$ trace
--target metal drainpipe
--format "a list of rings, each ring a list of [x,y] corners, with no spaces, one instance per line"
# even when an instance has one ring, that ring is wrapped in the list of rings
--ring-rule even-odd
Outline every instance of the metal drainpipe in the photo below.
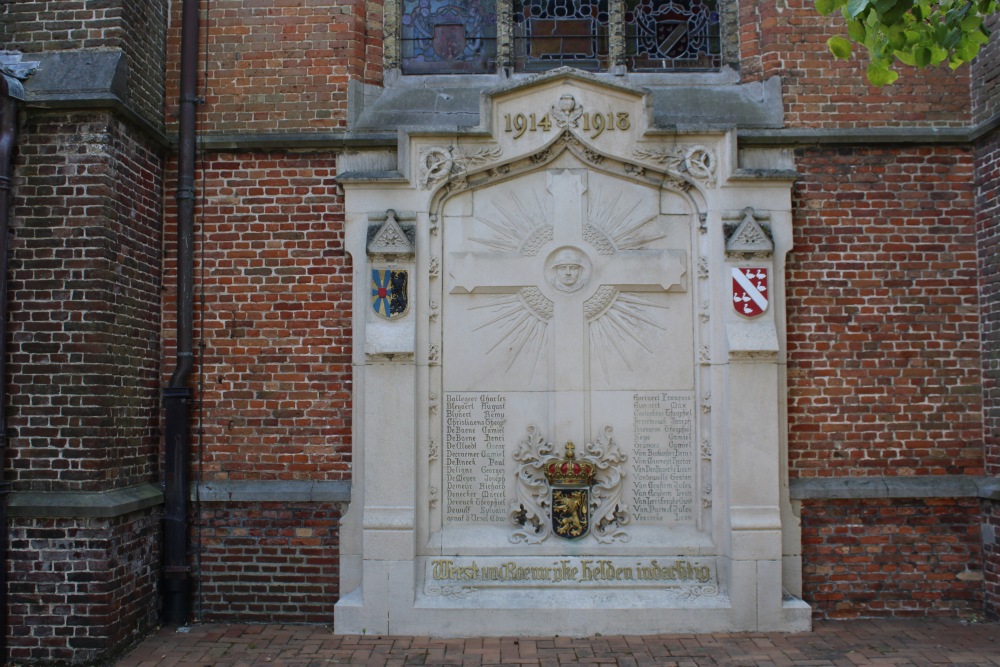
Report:
[[[4,479],[7,439],[6,409],[7,311],[9,230],[13,160],[16,143],[18,100],[23,100],[23,88],[20,82],[5,75],[0,75],[0,663],[6,664],[7,650],[8,595],[7,586],[8,533],[7,528],[7,505],[11,483]]]
[[[188,559],[188,500],[190,477],[190,411],[193,391],[187,382],[193,367],[193,252],[194,236],[196,129],[199,10],[199,0],[183,0],[182,15],[178,148],[177,217],[177,360],[175,369],[167,387],[163,391],[165,414],[165,457],[163,574],[164,590],[163,613],[164,622],[170,625],[183,625],[187,623],[191,607],[191,580]]]

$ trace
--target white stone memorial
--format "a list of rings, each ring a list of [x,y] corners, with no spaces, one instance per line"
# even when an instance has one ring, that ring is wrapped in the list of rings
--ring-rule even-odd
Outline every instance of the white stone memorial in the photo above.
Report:
[[[679,133],[652,128],[645,92],[570,71],[557,71],[484,94],[481,127],[463,134],[411,133],[400,138],[398,181],[354,179],[345,182],[348,246],[354,258],[355,396],[353,495],[341,532],[341,598],[334,613],[336,632],[447,636],[803,630],[810,628],[810,609],[802,600],[798,521],[788,498],[785,455],[783,262],[791,243],[790,179],[777,158],[768,170],[740,169],[733,131]]]

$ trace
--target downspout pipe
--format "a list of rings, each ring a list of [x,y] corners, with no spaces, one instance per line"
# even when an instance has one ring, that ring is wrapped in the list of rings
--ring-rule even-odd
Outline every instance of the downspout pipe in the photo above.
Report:
[[[8,443],[6,416],[7,397],[6,392],[8,285],[8,269],[11,193],[19,100],[23,100],[23,87],[19,80],[0,74],[0,663],[6,664],[7,651],[8,600],[7,577],[8,546],[7,507],[11,484],[3,477]]]
[[[178,169],[176,199],[177,217],[177,230],[176,365],[168,385],[163,391],[165,420],[164,521],[163,563],[163,621],[169,625],[186,625],[192,607],[191,576],[188,558],[188,527],[191,434],[190,417],[193,391],[188,382],[193,368],[194,258],[195,173],[198,53],[200,0],[183,0],[182,13],[178,147]]]

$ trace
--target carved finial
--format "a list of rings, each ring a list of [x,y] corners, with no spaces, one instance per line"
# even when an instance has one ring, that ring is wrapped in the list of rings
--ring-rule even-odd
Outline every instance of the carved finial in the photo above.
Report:
[[[413,245],[400,226],[396,218],[396,211],[389,208],[386,212],[386,220],[371,239],[368,245],[368,254],[393,255],[414,255]]]
[[[774,244],[767,229],[758,222],[756,214],[752,207],[743,208],[741,221],[726,241],[726,254],[733,254],[750,253],[757,254],[773,254]]]

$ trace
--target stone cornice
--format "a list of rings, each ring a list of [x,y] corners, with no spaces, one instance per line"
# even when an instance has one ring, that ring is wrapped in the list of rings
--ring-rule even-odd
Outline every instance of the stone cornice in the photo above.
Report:
[[[992,500],[1000,500],[1000,478],[989,476],[938,475],[916,476],[898,476],[885,475],[879,476],[814,478],[793,479],[789,482],[791,499],[796,500],[901,498],[962,498],[973,497]]]

